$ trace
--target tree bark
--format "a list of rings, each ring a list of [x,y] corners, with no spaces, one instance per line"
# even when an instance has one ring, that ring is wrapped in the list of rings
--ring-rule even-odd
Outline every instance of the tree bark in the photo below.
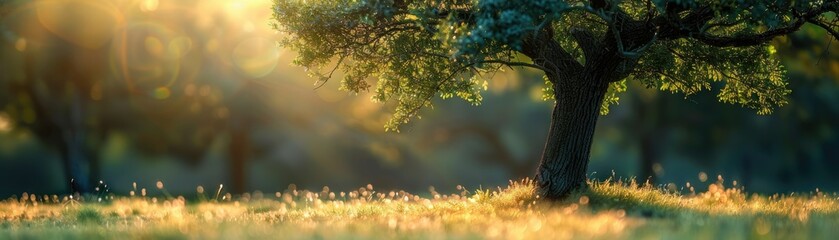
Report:
[[[549,132],[543,155],[538,168],[536,176],[540,195],[547,199],[562,199],[570,193],[585,187],[586,171],[589,160],[592,141],[601,105],[608,86],[608,82],[598,77],[585,77],[574,82],[579,86],[571,87],[556,87],[555,93],[556,103],[554,108]]]

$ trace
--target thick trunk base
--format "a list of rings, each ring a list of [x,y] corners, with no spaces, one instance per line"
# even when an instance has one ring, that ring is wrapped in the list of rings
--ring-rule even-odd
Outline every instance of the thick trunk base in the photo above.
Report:
[[[583,189],[586,185],[586,174],[592,142],[601,104],[607,88],[608,84],[596,84],[590,86],[563,91],[557,91],[557,102],[553,111],[550,129],[544,151],[536,175],[539,193],[544,198],[553,200],[562,199],[574,191]]]

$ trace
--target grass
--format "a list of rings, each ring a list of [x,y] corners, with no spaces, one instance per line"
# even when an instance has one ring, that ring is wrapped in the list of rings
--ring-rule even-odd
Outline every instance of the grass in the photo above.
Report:
[[[162,198],[152,198],[142,194],[120,197],[89,198],[25,195],[0,203],[0,239],[62,238],[67,239],[234,239],[251,238],[294,239],[376,238],[389,239],[461,239],[701,239],[835,239],[839,234],[839,200],[836,195],[817,192],[804,195],[774,196],[749,195],[736,188],[726,188],[721,179],[716,183],[710,184],[705,192],[676,193],[633,181],[611,180],[589,182],[586,190],[573,194],[565,202],[549,203],[536,198],[533,182],[529,180],[514,182],[504,189],[468,191],[458,186],[460,193],[444,195],[431,190],[427,198],[400,191],[381,192],[369,186],[348,192],[330,192],[327,187],[318,192],[298,190],[293,187],[281,193],[269,194],[253,193],[233,198],[219,190],[205,196],[202,186],[198,190],[198,202],[187,202],[185,198],[172,196],[158,183]]]

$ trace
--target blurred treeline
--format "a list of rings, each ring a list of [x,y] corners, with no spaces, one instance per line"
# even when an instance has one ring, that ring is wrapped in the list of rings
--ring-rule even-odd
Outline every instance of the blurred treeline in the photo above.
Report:
[[[199,185],[211,188],[224,183],[226,191],[277,191],[292,183],[314,190],[326,185],[340,190],[371,183],[379,187],[422,191],[432,184],[444,192],[461,183],[468,188],[503,186],[507,180],[531,176],[541,152],[549,120],[550,104],[540,100],[541,77],[536,72],[517,70],[497,75],[490,82],[482,106],[475,107],[461,101],[437,101],[434,108],[422,112],[423,118],[403,128],[401,133],[385,133],[383,126],[388,117],[387,106],[370,102],[370,95],[352,95],[337,90],[339,75],[317,90],[303,68],[289,66],[294,55],[275,46],[276,34],[268,25],[271,1],[182,0],[178,1],[137,0],[43,1],[6,0],[0,2],[0,197],[26,192],[61,193],[70,192],[70,175],[76,178],[75,188],[92,188],[101,179],[114,191],[125,194],[134,182],[152,189],[156,180],[165,181],[168,191],[189,194]],[[824,32],[810,29],[776,42],[779,54],[788,68],[791,88],[790,104],[767,116],[757,116],[753,111],[717,102],[713,92],[684,97],[633,85],[598,127],[590,170],[593,177],[652,175],[655,183],[697,182],[701,172],[713,179],[719,174],[746,186],[747,191],[766,192],[809,191],[818,187],[827,191],[839,190],[839,140],[839,58]]]

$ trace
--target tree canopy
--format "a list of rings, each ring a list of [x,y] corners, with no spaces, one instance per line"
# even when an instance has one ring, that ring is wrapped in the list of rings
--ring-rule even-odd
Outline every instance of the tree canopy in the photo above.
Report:
[[[619,0],[557,1],[533,0],[336,0],[310,2],[295,0],[275,0],[273,27],[286,34],[280,43],[300,53],[294,62],[311,70],[321,83],[330,79],[339,67],[345,72],[340,88],[354,92],[367,91],[375,80],[374,100],[396,102],[393,117],[385,126],[387,130],[398,130],[398,125],[415,117],[421,108],[430,106],[432,97],[450,98],[456,96],[474,104],[480,104],[482,91],[493,74],[506,68],[525,67],[544,71],[545,99],[556,99],[543,155],[535,177],[541,195],[548,199],[561,199],[584,186],[593,137],[599,114],[607,113],[609,105],[618,102],[618,92],[626,91],[625,80],[636,80],[649,88],[689,95],[719,87],[718,100],[754,109],[761,114],[768,114],[777,106],[786,104],[789,92],[783,68],[774,55],[776,50],[768,44],[770,40],[796,31],[807,23],[823,28],[830,36],[839,39],[839,26],[836,19],[839,1],[726,0],[722,1],[674,0],[623,1]]]
[[[416,116],[419,109],[430,106],[432,97],[450,98],[456,96],[477,105],[481,102],[481,92],[495,72],[514,67],[530,67],[546,72],[546,99],[552,99],[556,93],[554,85],[575,86],[575,79],[587,71],[608,72],[609,90],[602,104],[601,113],[608,113],[608,106],[618,102],[617,93],[626,90],[624,80],[638,80],[648,87],[689,95],[721,85],[717,98],[723,102],[739,104],[765,114],[786,103],[789,92],[781,63],[774,57],[775,49],[767,43],[772,39],[795,31],[807,22],[820,27],[835,38],[839,38],[839,27],[835,13],[839,8],[837,1],[727,0],[723,1],[683,0],[620,1],[612,0],[575,1],[489,0],[331,0],[323,1],[275,0],[273,26],[284,34],[281,44],[300,53],[294,63],[307,68],[320,84],[330,79],[338,68],[345,72],[340,88],[353,92],[365,91],[373,87],[375,101],[395,101],[395,111],[386,128],[392,130]],[[599,64],[610,60],[617,64]]]

